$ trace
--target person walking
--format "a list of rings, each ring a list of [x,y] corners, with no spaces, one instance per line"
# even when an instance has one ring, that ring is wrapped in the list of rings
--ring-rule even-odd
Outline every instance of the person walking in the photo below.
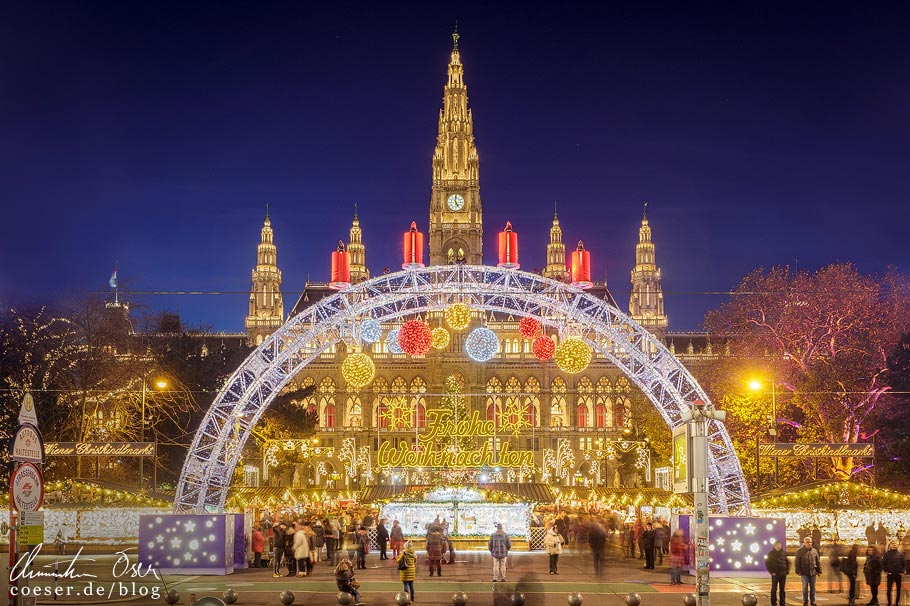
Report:
[[[298,522],[292,522],[289,526],[286,531],[284,556],[288,569],[288,574],[285,576],[292,577],[296,576],[297,570],[297,563],[294,554],[294,544],[295,536],[298,530]]]
[[[881,582],[882,560],[875,545],[868,545],[866,552],[866,559],[863,570],[865,579],[870,590],[871,598],[866,606],[878,606],[878,590]]]
[[[335,567],[337,563],[337,551],[338,535],[334,519],[330,520],[327,516],[323,521],[324,531],[324,535],[326,550],[326,560],[328,565]]]
[[[779,541],[774,544],[773,548],[766,556],[766,568],[771,577],[771,606],[786,606],[785,586],[786,582],[786,578],[790,571],[790,564],[786,552],[783,548],[783,544]]]
[[[251,545],[254,556],[253,568],[257,568],[261,567],[262,561],[262,554],[265,542],[263,533],[258,526],[253,529],[251,536]]]
[[[688,548],[685,539],[683,531],[677,528],[670,540],[669,545],[670,575],[670,585],[682,585],[681,577]],[[781,606],[785,606],[782,601]],[[772,606],[774,605],[772,599]]]
[[[600,579],[605,572],[604,565],[604,550],[606,542],[606,530],[599,520],[594,519],[590,523],[588,530],[588,541],[592,551],[592,556],[595,576]]]
[[[354,565],[349,558],[344,557],[334,570],[336,585],[339,591],[350,594],[354,600],[354,606],[360,606],[361,602],[361,596],[359,592],[359,583],[355,577]]]
[[[432,525],[429,530],[426,540],[427,561],[429,568],[429,576],[433,577],[434,571],[441,577],[441,563],[447,547],[447,542],[442,530],[441,526]]]
[[[357,569],[366,569],[366,557],[369,552],[370,540],[367,530],[365,526],[361,526],[358,531],[356,536],[357,544]]]
[[[322,549],[325,544],[325,526],[317,519],[312,529],[313,533],[312,540],[313,549],[311,551],[310,558],[311,564],[316,564],[319,562]]]
[[[820,557],[818,551],[813,546],[813,539],[807,535],[803,540],[803,545],[797,552],[795,558],[795,572],[801,576],[802,584],[803,606],[816,606],[816,581],[821,571]]]
[[[842,559],[841,572],[847,577],[848,583],[848,606],[856,606],[857,592],[856,579],[858,572],[858,561],[859,545],[854,543],[851,547],[846,556]]]
[[[281,565],[285,550],[285,545],[287,536],[286,532],[287,528],[285,524],[276,522],[273,531],[274,535],[273,550],[273,577],[277,578],[283,576],[280,572]]]
[[[404,543],[404,538],[403,531],[398,520],[393,520],[393,526],[390,533],[390,542],[393,555],[397,560],[401,552],[402,546]]]
[[[898,541],[892,540],[888,545],[888,549],[882,559],[882,568],[886,575],[886,593],[888,606],[896,605],[900,602],[901,594],[901,578],[907,567],[904,554],[898,550]],[[892,588],[896,589],[894,596],[894,600],[892,602]]]
[[[296,563],[297,577],[307,577],[308,563],[310,558],[309,539],[305,530],[304,526],[300,526],[293,536],[293,553]]]
[[[399,578],[403,585],[403,591],[409,594],[411,603],[414,603],[414,583],[416,576],[416,556],[411,541],[404,542],[404,549],[397,558],[399,574]]]
[[[377,529],[377,542],[380,551],[379,560],[388,560],[387,549],[389,538],[389,532],[385,525],[386,521],[385,519],[381,519],[378,524]]]
[[[645,526],[645,528],[642,534],[642,547],[645,557],[645,564],[644,569],[655,569],[655,546],[656,538],[652,523],[648,522]]]
[[[559,533],[555,524],[551,524],[545,533],[544,544],[545,551],[549,554],[549,574],[554,575],[558,575],[558,563],[559,557],[562,552],[562,546],[564,543],[564,537]]]
[[[496,523],[496,530],[491,536],[488,543],[488,549],[493,559],[493,582],[504,582],[506,579],[506,569],[508,553],[512,546],[509,536],[503,531],[503,527],[501,523]]]

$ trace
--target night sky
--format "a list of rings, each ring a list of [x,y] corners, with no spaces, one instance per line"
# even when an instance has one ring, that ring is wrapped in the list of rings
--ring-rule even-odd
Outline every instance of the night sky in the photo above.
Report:
[[[330,254],[339,239],[347,240],[354,203],[358,202],[369,266],[374,275],[401,265],[401,234],[413,219],[426,230],[430,189],[430,162],[456,18],[478,149],[485,225],[485,262],[495,264],[495,237],[508,219],[519,233],[522,268],[542,267],[555,200],[569,249],[581,238],[592,253],[594,278],[604,278],[625,312],[642,203],[647,200],[672,330],[692,329],[755,267],[788,264],[811,270],[835,261],[853,261],[866,273],[892,266],[910,272],[906,234],[910,219],[910,11],[906,3],[716,3],[713,7],[635,2],[598,7],[561,3],[472,6],[462,3],[329,4],[326,3],[7,2],[0,20],[0,202],[0,303],[57,304],[105,289],[115,262],[125,291],[201,291],[225,294],[125,296],[148,312],[179,312],[186,326],[241,331],[266,202],[270,205],[288,312],[306,280],[327,280]]]

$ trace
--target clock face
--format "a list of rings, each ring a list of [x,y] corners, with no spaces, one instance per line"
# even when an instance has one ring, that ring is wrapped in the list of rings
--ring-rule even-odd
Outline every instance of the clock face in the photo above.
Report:
[[[450,210],[455,211],[459,211],[463,209],[465,204],[464,198],[459,194],[451,194],[447,200],[447,204]]]

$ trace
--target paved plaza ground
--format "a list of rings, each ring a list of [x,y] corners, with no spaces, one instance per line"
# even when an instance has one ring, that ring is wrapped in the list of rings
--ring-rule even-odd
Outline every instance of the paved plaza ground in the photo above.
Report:
[[[443,565],[443,577],[430,577],[425,565],[420,568],[415,583],[415,605],[450,605],[454,592],[461,591],[468,595],[468,605],[513,606],[512,595],[517,592],[524,594],[526,606],[567,606],[567,595],[574,592],[582,593],[584,606],[605,604],[623,606],[626,594],[633,592],[640,594],[642,606],[682,606],[684,595],[694,591],[694,577],[684,576],[683,586],[670,586],[667,566],[658,566],[657,571],[643,570],[641,560],[615,556],[609,557],[602,578],[595,577],[592,556],[584,551],[571,550],[560,557],[559,576],[549,575],[547,555],[541,552],[516,552],[511,556],[506,582],[492,583],[491,560],[485,551],[459,552],[454,565]],[[180,592],[180,604],[189,604],[191,594],[197,602],[208,596],[220,597],[226,588],[232,587],[240,594],[237,604],[247,606],[280,605],[279,594],[286,589],[295,593],[295,604],[302,606],[335,606],[337,592],[331,566],[320,562],[308,578],[273,578],[271,568],[240,570],[228,576],[165,576],[165,582]],[[368,569],[357,571],[364,605],[394,606],[396,593],[402,590],[394,560],[379,561],[376,552],[368,555]],[[711,579],[710,603],[722,606],[741,606],[742,594],[755,593],[759,606],[768,606],[770,583],[767,576],[755,578],[733,578],[717,576]],[[827,581],[822,579],[817,600],[818,606],[833,606],[847,603],[846,594],[830,593]],[[788,604],[801,605],[799,576],[791,575],[788,580]],[[78,600],[58,600],[44,599],[38,603],[85,604],[93,602],[83,597]],[[133,604],[164,604],[163,600],[133,597],[127,601]],[[110,565],[98,556],[99,569],[109,569]],[[112,603],[107,600],[97,600],[93,603]]]

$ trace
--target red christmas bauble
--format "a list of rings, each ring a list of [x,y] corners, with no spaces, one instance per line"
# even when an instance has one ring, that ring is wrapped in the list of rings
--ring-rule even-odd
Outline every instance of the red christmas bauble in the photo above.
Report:
[[[542,328],[541,324],[536,318],[526,317],[520,320],[518,325],[519,333],[524,337],[528,339],[534,339],[539,336],[540,336]]]
[[[401,326],[398,336],[398,342],[400,347],[407,355],[414,356],[426,354],[430,349],[432,345],[432,331],[427,323],[419,320],[410,320]]]
[[[544,334],[535,338],[532,345],[532,350],[534,354],[539,360],[544,361],[552,359],[555,351],[555,345],[552,339]]]

